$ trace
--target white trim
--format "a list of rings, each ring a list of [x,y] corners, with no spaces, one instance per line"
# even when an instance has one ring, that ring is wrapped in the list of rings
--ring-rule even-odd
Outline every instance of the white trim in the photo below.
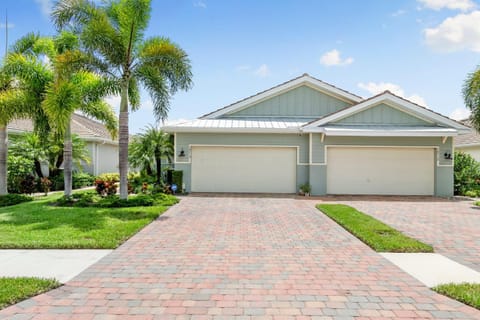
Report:
[[[300,127],[285,128],[281,129],[277,128],[215,128],[193,127],[170,126],[168,127],[163,127],[162,130],[166,132],[195,133],[268,133],[291,134],[296,134],[301,133]]]
[[[475,147],[479,147],[480,145],[480,143],[473,143],[471,144],[463,144],[455,145],[455,148],[464,148]]]
[[[322,132],[321,135],[321,140],[320,138],[322,144],[324,141],[325,135],[326,134]]]
[[[442,144],[445,144],[448,138],[448,136],[444,136],[442,139]]]
[[[345,99],[351,103],[358,103],[364,99],[344,91],[319,80],[313,78],[308,75],[304,75],[296,79],[275,87],[246,99],[233,104],[227,107],[223,108],[201,117],[204,119],[214,119],[222,115],[243,109],[251,105],[289,90],[293,89],[302,85],[308,85],[312,88],[337,98],[341,98]]]
[[[349,108],[340,111],[320,119],[304,126],[303,129],[307,132],[319,126],[324,125],[330,122],[342,119],[349,116],[375,106],[381,103],[384,103],[391,106],[388,102],[393,103],[399,109],[405,112],[411,111],[410,112],[417,115],[417,117],[424,117],[436,123],[442,124],[456,129],[460,132],[470,132],[470,128],[460,124],[455,121],[438,114],[432,111],[400,98],[388,92],[386,92],[378,96],[360,103]]]
[[[311,128],[307,130],[303,130],[303,132],[322,133],[328,136],[352,136],[375,137],[383,136],[384,137],[433,137],[456,136],[458,135],[458,131],[450,128],[433,128],[423,127],[415,129],[411,127],[402,129],[401,127],[397,129],[393,125],[392,129],[353,129],[337,127],[336,128],[328,127],[319,127]]]

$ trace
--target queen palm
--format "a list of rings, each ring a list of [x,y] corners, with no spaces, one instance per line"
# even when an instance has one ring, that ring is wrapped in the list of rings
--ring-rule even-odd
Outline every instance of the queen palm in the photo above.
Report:
[[[469,74],[466,79],[463,86],[463,94],[464,100],[466,107],[472,111],[471,117],[472,123],[476,130],[480,131],[480,66],[475,71]]]
[[[119,160],[120,182],[120,197],[126,200],[128,193],[127,185],[128,163],[128,144],[129,136],[128,121],[130,108],[133,111],[139,108],[139,89],[141,85],[147,90],[152,99],[154,107],[154,113],[157,120],[163,120],[167,117],[170,97],[180,89],[188,90],[192,84],[191,66],[187,54],[182,49],[167,38],[157,36],[146,39],[144,35],[150,19],[151,0],[123,0],[109,1],[102,5],[98,5],[92,1],[82,0],[60,0],[55,5],[52,13],[53,19],[58,28],[73,28],[79,33],[82,44],[96,59],[98,70],[117,82],[117,88],[111,93],[119,93],[120,97],[119,128]]]
[[[38,102],[42,110],[47,114],[49,122],[58,136],[63,138],[64,143],[63,151],[65,186],[65,195],[70,195],[72,188],[72,141],[70,123],[72,114],[76,111],[80,111],[99,120],[104,122],[112,134],[116,134],[116,120],[111,107],[102,100],[106,92],[111,92],[109,82],[84,68],[88,56],[80,51],[77,37],[72,33],[64,32],[54,38],[42,37],[28,35],[24,37],[31,40],[20,39],[17,45],[23,47],[23,53],[13,53],[8,56],[6,66],[10,73],[22,81],[30,85],[34,85],[39,77],[47,80],[37,84],[37,91],[42,92]]]

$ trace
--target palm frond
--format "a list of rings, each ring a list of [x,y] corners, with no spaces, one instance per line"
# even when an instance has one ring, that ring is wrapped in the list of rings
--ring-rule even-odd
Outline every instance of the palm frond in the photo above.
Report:
[[[462,90],[463,95],[465,104],[466,107],[472,111],[472,123],[476,130],[480,130],[480,66],[475,71],[469,74],[468,75],[464,83]]]
[[[157,121],[166,119],[169,111],[170,93],[167,83],[160,73],[158,69],[148,66],[144,65],[136,70],[136,74],[137,78],[141,81],[148,92],[152,100],[153,104],[153,109],[155,117]]]

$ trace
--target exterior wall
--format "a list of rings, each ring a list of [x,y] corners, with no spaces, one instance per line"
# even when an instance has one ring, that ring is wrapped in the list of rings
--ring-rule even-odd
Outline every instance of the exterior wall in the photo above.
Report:
[[[337,124],[348,125],[368,124],[387,125],[391,124],[394,125],[423,126],[433,126],[434,124],[423,120],[382,103],[377,106],[375,106],[342,119],[333,123]]]
[[[359,146],[422,146],[433,147],[437,149],[434,166],[435,166],[435,196],[453,196],[453,161],[444,159],[443,153],[452,153],[452,138],[448,138],[443,144],[441,137],[426,138],[418,137],[325,137],[323,142],[321,142],[320,134],[316,134],[312,136],[312,164],[310,167],[310,174],[309,178],[312,189],[312,194],[317,195],[322,195],[326,194],[326,167],[329,163],[326,163],[326,148],[330,145]]]
[[[96,175],[104,173],[118,173],[119,171],[118,148],[118,146],[116,145],[97,143],[97,156],[95,165],[96,169]]]
[[[476,146],[455,147],[455,150],[458,151],[462,151],[466,153],[471,155],[476,161],[480,162],[480,145],[476,145]]]
[[[224,145],[233,146],[293,146],[298,147],[297,160],[297,189],[300,184],[308,182],[308,151],[309,145],[308,134],[298,135],[300,134],[235,134],[189,133],[176,133],[175,169],[183,171],[184,180],[186,191],[190,193],[191,181],[191,145],[205,145],[220,146]],[[185,153],[185,157],[178,157],[178,155],[182,149]]]
[[[352,104],[347,102],[323,93],[304,85],[260,102],[237,112],[223,116],[223,118],[262,117],[289,117],[296,118],[301,117],[313,119],[329,114],[349,106]]]

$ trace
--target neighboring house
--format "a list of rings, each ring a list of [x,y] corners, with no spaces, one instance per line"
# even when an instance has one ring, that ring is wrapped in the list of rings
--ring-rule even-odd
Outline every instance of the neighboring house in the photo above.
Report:
[[[455,150],[462,151],[471,155],[476,161],[480,161],[480,135],[476,129],[472,129],[470,133],[464,135],[458,136],[454,138],[454,144]],[[472,126],[471,122],[468,118],[467,120],[462,121],[465,125]]]
[[[299,77],[205,115],[196,120],[164,127],[165,131],[174,133],[175,145],[175,169],[183,170],[186,190],[192,192],[227,192],[296,193],[301,184],[308,183],[312,186],[312,195],[339,194],[427,195],[444,196],[453,196],[453,182],[452,139],[459,134],[468,133],[470,129],[462,124],[386,91],[367,100],[305,74]]]
[[[89,165],[85,164],[83,169],[86,172],[96,175],[103,173],[118,172],[118,141],[112,139],[109,132],[103,124],[78,114],[73,114],[71,123],[72,133],[80,136],[86,142],[86,146],[90,154],[91,162]],[[27,119],[17,119],[8,124],[8,130],[9,134],[20,134],[33,131],[33,125],[31,120]]]

